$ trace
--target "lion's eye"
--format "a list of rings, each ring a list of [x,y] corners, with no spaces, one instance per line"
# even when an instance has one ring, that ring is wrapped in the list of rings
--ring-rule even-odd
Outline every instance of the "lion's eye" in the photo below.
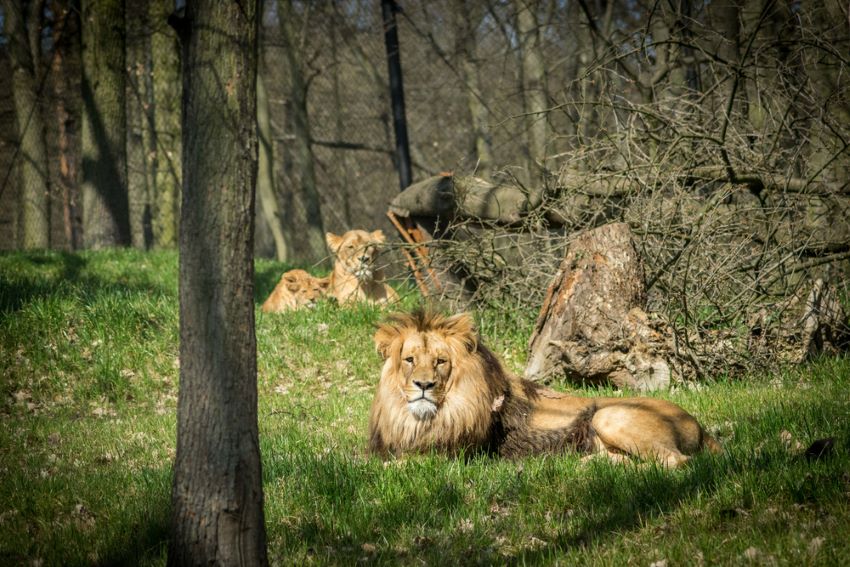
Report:
[[[410,364],[413,364],[414,360],[414,357],[411,356],[404,358],[405,362],[406,362]]]
[[[438,358],[436,361],[436,364],[439,365],[445,364],[448,361],[442,358]]]

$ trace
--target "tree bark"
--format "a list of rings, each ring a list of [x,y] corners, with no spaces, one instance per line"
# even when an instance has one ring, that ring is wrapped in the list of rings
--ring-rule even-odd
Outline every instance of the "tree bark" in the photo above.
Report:
[[[57,123],[57,157],[59,164],[59,174],[55,184],[62,197],[63,221],[65,238],[70,249],[77,250],[80,246],[80,222],[78,215],[79,189],[77,175],[77,163],[78,155],[73,146],[72,135],[75,130],[73,95],[71,75],[80,58],[79,25],[76,12],[72,11],[71,4],[74,0],[58,0],[51,3],[50,8],[54,14],[53,37],[53,56],[51,64],[51,71],[53,78],[54,119]]]
[[[307,83],[302,67],[298,46],[295,13],[291,0],[281,0],[279,4],[281,37],[285,52],[290,76],[291,123],[294,137],[293,142],[293,151],[299,182],[296,186],[291,188],[293,195],[293,210],[287,212],[288,218],[293,221],[297,219],[304,223],[303,230],[293,235],[297,240],[291,251],[293,262],[309,264],[321,263],[326,260],[325,234],[317,185],[307,100]]]
[[[268,96],[263,78],[263,74],[259,71],[257,79],[257,118],[259,142],[259,166],[257,186],[257,194],[263,218],[273,238],[276,259],[283,262],[288,260],[289,250],[282,225],[283,221],[283,216],[278,203],[275,188],[273,143],[271,131],[271,123]]]
[[[150,45],[153,64],[153,80],[154,128],[156,137],[153,221],[154,246],[161,248],[169,248],[177,246],[178,221],[180,213],[181,161],[181,111],[180,106],[181,92],[179,47],[175,31],[167,25],[167,18],[174,10],[174,0],[149,0],[151,32]]]
[[[816,171],[824,167],[825,176],[834,180],[846,180],[850,175],[850,160],[833,159],[834,157],[847,152],[846,138],[836,134],[841,125],[850,124],[850,101],[847,96],[840,94],[843,87],[841,56],[837,53],[826,53],[817,47],[803,50],[801,57],[802,67],[809,78],[817,100],[824,101],[824,107],[816,110],[809,127],[810,155],[807,161],[810,168]],[[826,30],[821,36],[823,40],[834,44],[841,41],[843,31],[831,24],[846,19],[846,7],[842,8],[839,3],[807,3],[803,8],[802,16],[808,21],[814,23],[816,29]],[[832,206],[833,211],[841,207]]]
[[[130,245],[130,233],[127,188],[126,153],[125,74],[125,51],[124,4],[122,0],[83,0],[81,8],[83,76],[82,81],[83,112],[82,119],[82,173],[83,237],[85,248],[94,248]]]
[[[340,51],[341,35],[346,32],[340,21],[340,14],[335,10],[330,18],[331,32],[331,61],[334,69],[342,69],[345,64],[340,57]],[[353,226],[352,207],[353,193],[357,193],[347,184],[342,185],[342,219],[345,226]],[[342,86],[339,72],[334,72],[332,78],[332,100],[335,108],[344,108]],[[346,137],[343,112],[337,112],[334,121],[334,135],[336,140],[345,140]],[[351,153],[347,151],[342,151],[340,157],[341,166],[343,171],[352,171]]]
[[[5,30],[13,72],[12,82],[18,135],[19,150],[17,159],[20,190],[20,214],[21,244],[24,249],[48,248],[50,244],[50,189],[43,118],[38,90],[39,74],[37,70],[40,56],[39,43],[30,41],[27,29],[34,30],[37,38],[41,29],[39,8],[43,6],[43,2],[35,2],[36,9],[25,15],[24,3],[19,0],[3,0],[2,5],[5,18]]]
[[[670,351],[665,336],[644,312],[645,294],[643,267],[627,223],[614,223],[581,233],[570,245],[557,273],[549,287],[529,344],[529,356],[525,374],[528,379],[546,380],[561,376],[575,383],[607,384],[644,390],[653,390],[669,386],[672,375]]]
[[[253,295],[254,190],[257,174],[256,97],[258,2],[188,1],[184,18],[174,19],[183,43],[183,194],[180,229],[180,383],[177,426],[177,449],[172,488],[172,518],[168,565],[267,565],[257,413],[256,352]]]
[[[480,76],[480,63],[477,53],[476,31],[480,22],[480,15],[475,13],[476,7],[468,0],[463,0],[458,3],[457,25],[458,51],[461,57],[461,72],[466,86],[467,96],[467,104],[470,114],[472,129],[473,145],[477,162],[475,169],[476,174],[486,178],[490,177],[493,164],[492,137],[489,126],[489,112],[483,97],[484,91]]]
[[[536,13],[539,4],[538,0],[515,0],[517,15],[517,28],[520,47],[523,98],[525,104],[529,162],[529,174],[534,182],[539,182],[542,178],[542,174],[547,168],[547,145],[550,135],[547,114],[548,104],[546,90],[546,73],[540,45],[539,26]]]
[[[740,65],[746,65],[751,71],[741,87],[746,91],[747,110],[750,126],[757,135],[762,134],[771,115],[770,100],[776,92],[781,92],[779,70],[787,65],[781,50],[773,47],[779,37],[783,37],[783,25],[791,15],[783,3],[772,0],[742,0],[738,6],[742,27],[739,31],[742,41],[752,45],[743,48],[743,52],[739,53]]]
[[[156,161],[156,138],[153,119],[154,105],[151,81],[153,72],[150,41],[149,8],[147,0],[136,0],[126,4],[126,99],[126,135],[128,209],[132,246],[141,249],[149,249],[153,244],[152,219],[152,207]]]

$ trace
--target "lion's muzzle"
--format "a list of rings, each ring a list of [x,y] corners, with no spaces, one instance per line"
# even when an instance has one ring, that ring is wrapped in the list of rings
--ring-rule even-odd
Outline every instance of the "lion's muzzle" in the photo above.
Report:
[[[412,396],[408,398],[408,408],[413,415],[420,420],[433,418],[437,411],[437,403],[433,397],[433,393],[436,383],[432,381],[414,380],[413,384],[417,387]]]

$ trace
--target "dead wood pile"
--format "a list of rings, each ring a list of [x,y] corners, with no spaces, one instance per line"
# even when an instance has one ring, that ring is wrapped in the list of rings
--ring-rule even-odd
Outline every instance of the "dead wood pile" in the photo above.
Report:
[[[805,185],[764,175],[739,176],[739,183],[727,183],[711,168],[694,169],[653,179],[601,171],[581,173],[566,168],[551,186],[532,191],[509,179],[491,183],[479,178],[439,175],[413,185],[392,200],[390,213],[416,227],[419,249],[427,249],[428,276],[441,282],[430,291],[452,301],[537,311],[551,299],[546,293],[581,234],[612,222],[628,225],[635,251],[642,262],[643,284],[639,302],[620,308],[619,317],[632,337],[648,336],[652,345],[639,347],[648,353],[639,364],[633,356],[596,357],[582,353],[564,336],[549,339],[561,343],[560,373],[593,382],[603,381],[596,369],[604,358],[611,368],[644,368],[628,377],[615,370],[610,381],[632,386],[676,380],[734,374],[799,362],[820,352],[839,351],[848,347],[847,316],[838,298],[848,294],[849,228],[846,220],[835,220],[850,211],[842,188],[824,184]],[[619,346],[609,352],[635,351]],[[654,379],[647,381],[648,368],[652,368]]]

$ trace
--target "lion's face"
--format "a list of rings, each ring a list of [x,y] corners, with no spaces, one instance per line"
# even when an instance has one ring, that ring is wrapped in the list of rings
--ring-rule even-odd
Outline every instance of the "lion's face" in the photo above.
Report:
[[[304,270],[296,269],[284,273],[278,285],[285,286],[286,289],[293,298],[295,307],[314,307],[317,301],[326,294],[328,287],[328,282],[327,278],[318,278],[311,275]]]
[[[410,314],[394,314],[378,327],[374,338],[377,350],[385,361],[370,412],[370,451],[381,454],[399,454],[410,451],[425,451],[435,448],[452,451],[468,447],[481,447],[489,436],[497,400],[503,400],[509,382],[498,365],[487,362],[494,356],[479,344],[472,318],[466,313],[447,317],[437,314],[418,311]]]
[[[380,327],[374,337],[379,353],[385,358],[384,386],[396,390],[412,416],[418,420],[430,420],[445,406],[447,398],[458,388],[463,389],[463,379],[457,375],[457,360],[468,359],[477,342],[472,320],[467,314],[446,318],[436,316],[419,326],[404,318],[398,318]]]
[[[362,230],[351,230],[339,236],[329,232],[326,236],[326,241],[335,258],[335,264],[346,272],[354,276],[361,281],[370,281],[374,278],[375,264],[379,254],[381,245],[385,242],[385,236],[381,230],[370,232]]]
[[[407,400],[407,406],[413,416],[419,419],[428,419],[434,416],[443,402],[452,372],[452,349],[443,336],[432,333],[415,333],[409,335],[403,342],[400,351],[400,375],[403,379],[402,389]]]

